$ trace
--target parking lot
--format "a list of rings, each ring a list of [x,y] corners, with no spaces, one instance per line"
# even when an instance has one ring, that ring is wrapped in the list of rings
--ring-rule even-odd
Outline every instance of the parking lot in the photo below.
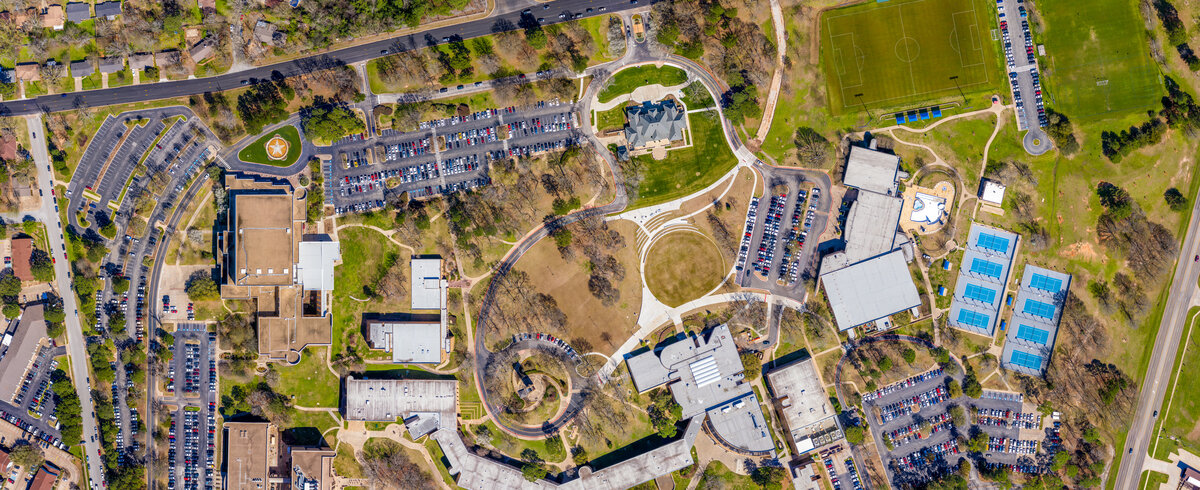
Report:
[[[802,280],[816,269],[815,251],[820,234],[824,231],[828,213],[829,201],[827,190],[806,179],[803,170],[773,168],[762,168],[768,191],[781,185],[786,186],[786,192],[776,192],[751,201],[735,268],[738,275],[738,283],[743,287],[768,290],[778,294],[803,293]]]
[[[542,101],[531,106],[481,110],[470,114],[422,122],[415,132],[382,131],[376,138],[363,138],[360,134],[346,138],[332,145],[333,162],[325,166],[327,203],[333,205],[337,214],[363,211],[383,206],[392,196],[405,192],[416,198],[475,188],[489,183],[486,167],[493,161],[505,158],[517,158],[569,147],[581,141],[573,105],[556,101]]]
[[[914,484],[926,481],[938,474],[952,470],[966,454],[966,448],[958,446],[957,436],[967,437],[973,424],[989,435],[989,451],[982,455],[986,461],[998,464],[1010,464],[1032,472],[1037,468],[1036,453],[1041,432],[1041,419],[1032,406],[1023,403],[1020,394],[986,391],[980,399],[965,398],[951,399],[945,388],[946,374],[939,368],[935,368],[862,395],[863,406],[871,419],[871,429],[890,481],[895,485]],[[968,426],[956,427],[949,412],[951,405],[963,406]],[[885,438],[894,449],[886,449]]]
[[[813,458],[822,464],[830,477],[830,482],[834,490],[860,490],[864,488],[859,470],[850,452],[843,450],[842,444],[838,444],[822,451]]]
[[[65,354],[65,348],[60,346],[40,346],[32,360],[28,370],[23,373],[20,388],[12,399],[0,401],[0,418],[20,429],[27,439],[44,447],[54,446],[66,451],[66,446],[61,443],[57,423],[56,409],[54,403],[50,375],[58,366],[58,362],[54,358]]]
[[[176,407],[171,413],[171,424],[168,435],[167,463],[169,468],[168,489],[212,489],[214,484],[216,429],[215,415],[217,394],[215,343],[215,334],[208,332],[206,324],[194,323],[180,323],[175,333],[174,356],[167,373],[167,396],[163,403]]]
[[[1001,36],[1001,43],[1004,49],[1010,86],[1017,112],[1018,129],[1023,130],[1046,126],[1047,122],[1042,99],[1040,77],[1036,60],[1035,49],[1029,29],[1028,14],[1024,0],[997,0],[997,6]]]

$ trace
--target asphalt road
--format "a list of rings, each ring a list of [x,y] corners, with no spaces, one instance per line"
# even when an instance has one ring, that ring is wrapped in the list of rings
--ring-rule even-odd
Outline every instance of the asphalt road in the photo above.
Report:
[[[122,87],[43,96],[35,98],[0,103],[0,116],[22,115],[73,110],[82,107],[94,107],[163,99],[236,89],[249,79],[270,79],[276,71],[285,78],[323,69],[365,61],[383,56],[384,50],[394,53],[442,43],[444,39],[456,36],[467,39],[520,28],[523,14],[520,6],[515,6],[496,14],[488,18],[391,38],[275,64],[218,76],[176,81],[142,84]],[[632,4],[627,0],[558,0],[545,3],[549,8],[530,6],[531,14],[525,16],[525,23],[536,23],[538,17],[546,19],[543,25],[567,22],[557,17],[560,12],[580,13],[585,17],[614,13],[651,4],[657,0],[646,0],[641,4]],[[586,8],[592,8],[593,12],[587,13]]]
[[[66,319],[67,349],[71,359],[71,369],[81,406],[85,460],[91,488],[96,489],[104,480],[104,473],[99,451],[99,436],[94,404],[90,388],[89,361],[77,310],[78,304],[72,289],[69,273],[69,261],[64,257],[63,225],[55,208],[55,197],[48,191],[42,193],[42,206],[38,212],[39,217],[46,226],[52,255],[56,258],[54,266],[58,291],[62,295]],[[31,149],[37,169],[40,190],[52,189],[53,177],[51,173],[43,122],[40,116],[29,117],[27,121],[30,134]],[[57,262],[57,258],[63,258],[63,262]]]
[[[1120,489],[1132,489],[1137,487],[1152,438],[1157,417],[1154,415],[1160,408],[1174,368],[1174,363],[1183,328],[1200,276],[1200,263],[1193,259],[1200,253],[1200,241],[1197,236],[1200,231],[1200,200],[1195,199],[1186,237],[1181,246],[1180,254],[1148,369],[1141,385],[1141,392],[1133,421],[1125,442],[1125,453],[1121,457],[1115,488]]]

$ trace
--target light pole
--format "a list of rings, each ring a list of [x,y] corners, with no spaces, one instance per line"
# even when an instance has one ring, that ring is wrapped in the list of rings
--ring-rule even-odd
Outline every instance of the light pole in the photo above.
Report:
[[[957,91],[958,90],[960,94],[960,95],[963,99],[964,108],[966,105],[966,101],[965,96],[961,90],[961,88],[958,83],[957,80],[960,78],[957,76],[952,76],[948,78],[955,83]]]
[[[873,115],[869,110],[862,99],[863,93],[856,93],[854,96],[859,100],[864,109],[868,114],[871,119],[875,119]]]

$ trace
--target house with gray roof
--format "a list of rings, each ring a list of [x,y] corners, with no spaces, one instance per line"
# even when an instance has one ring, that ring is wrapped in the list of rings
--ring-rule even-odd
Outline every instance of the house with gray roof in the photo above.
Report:
[[[78,23],[88,20],[92,18],[91,7],[88,3],[76,2],[66,4],[66,16],[68,21]]]
[[[131,55],[130,55],[128,59],[131,70],[136,71],[145,69],[154,66],[154,55],[150,53],[136,53]]]
[[[213,55],[216,44],[216,38],[210,35],[198,42],[190,48],[189,53],[195,63],[199,63],[207,59]]]
[[[124,58],[117,56],[110,56],[112,57],[101,58],[99,62],[99,70],[101,73],[108,74],[115,73],[123,70],[125,65]]]
[[[116,17],[122,14],[122,3],[119,1],[108,1],[95,4],[95,13],[96,17],[103,17],[109,20],[115,20]]]
[[[16,74],[14,68],[8,68],[0,67],[0,83],[16,83]]]
[[[684,111],[671,99],[657,102],[645,102],[640,105],[628,107],[626,113],[628,122],[625,128],[625,136],[629,146],[635,150],[649,147],[666,146],[675,141],[682,141],[684,137],[683,132],[687,127]]]
[[[71,77],[84,77],[89,76],[95,73],[95,68],[93,64],[90,60],[82,60],[78,61],[74,61],[70,63]]]

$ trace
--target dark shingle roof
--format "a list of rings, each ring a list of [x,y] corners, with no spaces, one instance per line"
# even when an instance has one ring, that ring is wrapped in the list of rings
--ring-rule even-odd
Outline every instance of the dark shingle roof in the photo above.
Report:
[[[99,71],[102,73],[114,73],[124,69],[124,58],[117,56],[110,56],[112,57],[101,58],[99,65]]]
[[[91,6],[87,3],[78,3],[68,3],[66,6],[66,15],[68,21],[78,23],[85,21],[91,18]]]
[[[122,11],[122,3],[118,1],[108,1],[95,4],[95,13],[97,17],[109,17],[121,15]]]
[[[72,61],[70,65],[71,77],[82,77],[91,75],[96,72],[94,65],[88,60]]]
[[[638,148],[655,141],[666,140],[674,141],[683,139],[682,131],[686,125],[683,113],[673,101],[663,101],[658,103],[645,102],[639,106],[634,106],[627,109],[628,123],[626,130],[626,139],[631,147]]]

